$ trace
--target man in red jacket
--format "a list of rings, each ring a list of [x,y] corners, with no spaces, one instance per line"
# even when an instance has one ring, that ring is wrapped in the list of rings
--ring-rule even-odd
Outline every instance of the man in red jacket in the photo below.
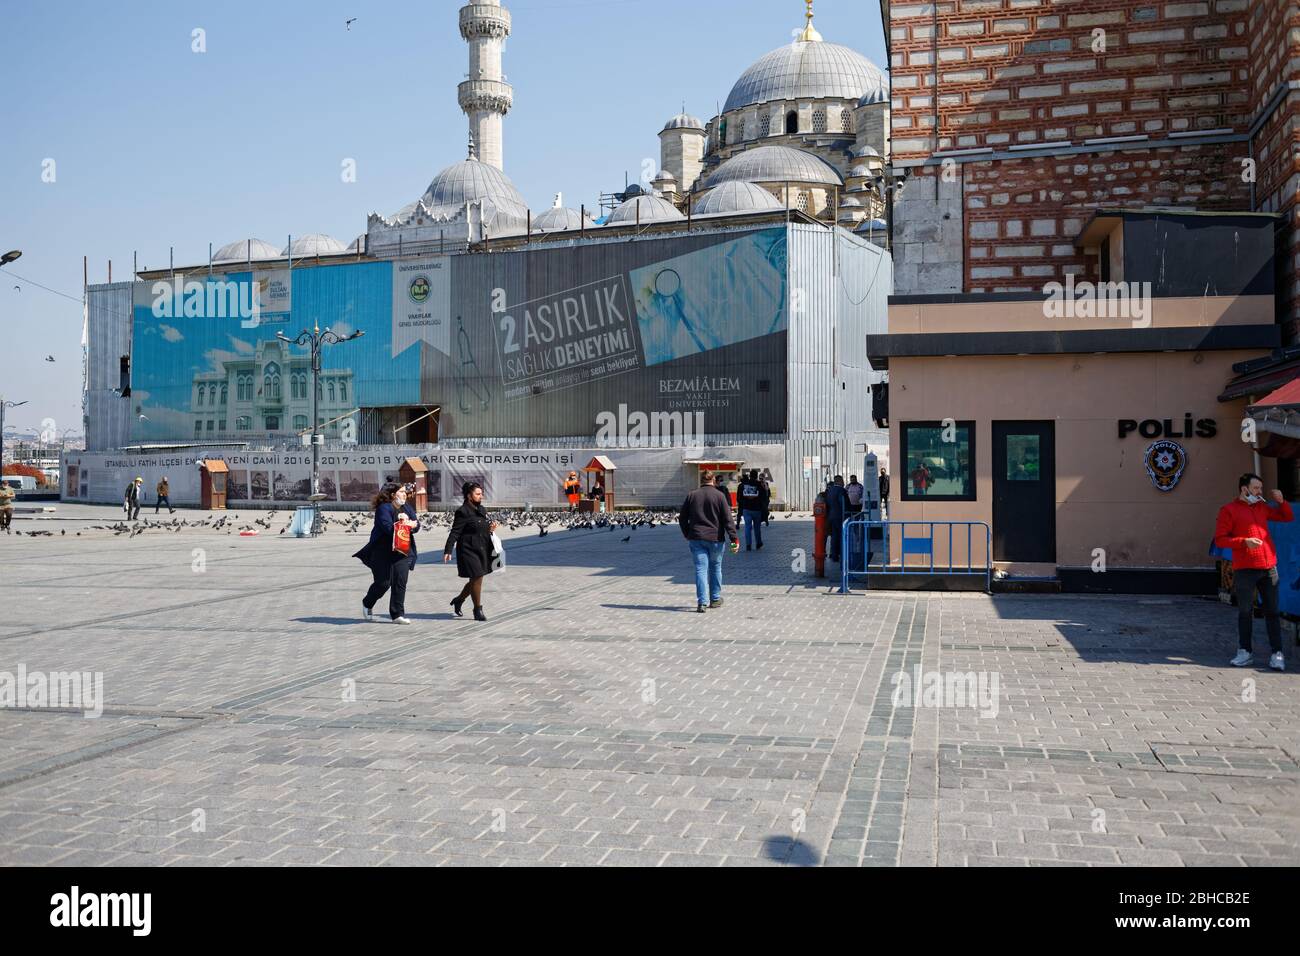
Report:
[[[1269,666],[1284,671],[1278,604],[1278,577],[1276,553],[1268,528],[1268,521],[1291,522],[1294,514],[1280,491],[1275,489],[1270,493],[1276,504],[1265,503],[1262,481],[1256,474],[1247,473],[1240,476],[1238,498],[1223,506],[1218,513],[1214,540],[1217,547],[1232,549],[1234,591],[1238,605],[1239,651],[1230,663],[1235,666],[1247,666],[1253,662],[1253,612],[1255,593],[1258,588],[1262,600],[1271,651]]]

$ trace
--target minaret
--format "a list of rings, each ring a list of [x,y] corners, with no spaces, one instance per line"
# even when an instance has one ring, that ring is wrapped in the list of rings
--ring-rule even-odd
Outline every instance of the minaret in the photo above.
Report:
[[[503,44],[511,29],[511,15],[498,0],[481,0],[463,6],[458,13],[461,36],[469,43],[469,78],[458,85],[458,101],[469,120],[470,131],[480,160],[499,169],[503,169],[502,119],[512,105],[512,87],[503,81],[501,66]]]

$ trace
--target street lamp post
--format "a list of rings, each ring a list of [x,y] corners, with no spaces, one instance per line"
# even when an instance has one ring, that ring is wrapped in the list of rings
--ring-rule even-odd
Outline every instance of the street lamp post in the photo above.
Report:
[[[18,402],[6,401],[0,395],[0,471],[2,471],[3,463],[3,437],[5,410],[9,408],[18,407],[27,404],[27,401]]]
[[[293,340],[278,331],[276,337],[286,343],[309,347],[311,351],[312,388],[312,431],[311,442],[312,452],[311,497],[314,513],[311,534],[318,535],[322,530],[320,510],[319,469],[319,450],[323,442],[323,436],[320,432],[318,377],[321,370],[321,353],[323,345],[330,345],[357,339],[365,333],[359,329],[347,336],[340,336],[330,329],[320,330],[317,322],[312,330],[304,330]]]

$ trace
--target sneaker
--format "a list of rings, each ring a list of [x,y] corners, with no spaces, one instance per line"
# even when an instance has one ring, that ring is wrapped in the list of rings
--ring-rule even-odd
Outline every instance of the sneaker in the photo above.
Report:
[[[1275,652],[1270,656],[1269,663],[1270,668],[1279,671],[1284,671],[1285,667],[1285,661],[1282,652]]]
[[[723,598],[718,598],[711,601],[709,605],[710,608],[717,608],[723,605]]]
[[[363,620],[369,621],[373,621],[373,613],[372,609],[365,607],[363,603],[362,616],[363,614]]]
[[[1253,653],[1244,649],[1239,649],[1235,657],[1230,662],[1231,666],[1240,667],[1248,666],[1253,663]]]
[[[706,605],[702,604],[697,604],[697,613],[706,613]]]
[[[393,619],[392,623],[399,625],[409,625],[413,622],[403,616],[398,617]]]

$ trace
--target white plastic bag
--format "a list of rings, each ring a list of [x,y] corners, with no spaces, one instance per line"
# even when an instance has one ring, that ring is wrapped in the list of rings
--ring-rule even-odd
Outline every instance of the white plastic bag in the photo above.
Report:
[[[504,547],[501,540],[496,532],[492,532],[491,536],[493,567],[493,571],[501,571],[505,569],[506,563]]]

